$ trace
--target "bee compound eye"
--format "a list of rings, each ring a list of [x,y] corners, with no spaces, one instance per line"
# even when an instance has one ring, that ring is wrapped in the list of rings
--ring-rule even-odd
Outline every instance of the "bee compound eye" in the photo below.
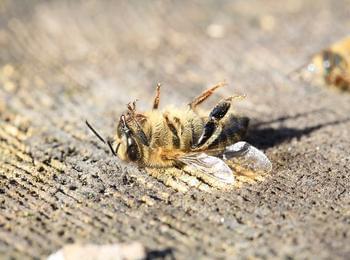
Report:
[[[127,140],[127,155],[130,161],[135,161],[139,160],[140,156],[140,153],[139,148],[135,141],[132,137],[128,137]]]
[[[128,158],[132,161],[137,161],[139,158],[139,152],[137,146],[130,146],[132,147],[128,147],[127,154],[128,154]]]

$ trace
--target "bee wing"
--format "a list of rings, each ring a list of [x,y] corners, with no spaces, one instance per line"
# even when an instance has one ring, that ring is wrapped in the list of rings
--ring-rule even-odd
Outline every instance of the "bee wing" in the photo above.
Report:
[[[246,142],[241,141],[226,147],[222,155],[224,160],[228,160],[233,163],[238,165],[243,168],[255,172],[260,172],[267,173],[272,170],[272,164],[265,154],[263,152]]]
[[[210,156],[204,153],[195,153],[191,154],[187,154],[178,158],[178,160],[186,165],[184,169],[195,174],[197,172],[205,176],[224,183],[230,184],[234,182],[234,176],[232,171],[226,163],[218,157]]]

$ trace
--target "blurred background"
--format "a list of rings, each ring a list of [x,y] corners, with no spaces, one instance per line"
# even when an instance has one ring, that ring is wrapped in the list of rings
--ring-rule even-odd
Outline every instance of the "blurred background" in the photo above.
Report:
[[[0,253],[17,257],[47,255],[66,243],[79,242],[105,243],[138,240],[152,250],[172,249],[177,257],[280,257],[345,256],[349,249],[345,246],[349,236],[344,225],[344,205],[349,205],[349,196],[339,195],[348,184],[348,133],[349,95],[310,85],[306,82],[290,80],[286,75],[309,60],[312,55],[350,33],[349,0],[298,0],[278,1],[274,0],[136,1],[70,1],[60,0],[42,1],[0,0],[0,152],[1,198]],[[235,104],[236,110],[252,119],[252,129],[247,140],[267,153],[275,167],[273,178],[264,183],[217,195],[198,193],[195,189],[183,196],[134,168],[129,168],[110,156],[106,147],[96,141],[83,124],[88,118],[104,136],[113,136],[116,120],[128,102],[138,99],[139,110],[149,110],[157,81],[163,84],[160,104],[184,105],[206,88],[225,79],[229,84],[203,105],[209,110],[221,97],[234,94],[245,94],[248,98]],[[146,204],[145,196],[155,203]]]
[[[1,31],[0,38],[2,71],[5,91],[21,96],[30,87],[31,97],[26,96],[27,102],[44,102],[42,107],[59,106],[60,100],[66,97],[68,101],[82,103],[85,108],[78,108],[82,113],[91,115],[111,112],[120,113],[120,104],[125,104],[135,98],[142,98],[140,106],[147,108],[157,82],[164,83],[163,94],[169,103],[187,101],[208,86],[224,79],[230,84],[229,90],[223,91],[245,93],[249,98],[246,105],[256,111],[269,114],[274,106],[293,105],[293,100],[280,102],[275,99],[290,91],[286,85],[285,75],[308,60],[310,56],[346,34],[349,22],[347,18],[346,1],[267,1],[150,1],[143,2],[132,1],[11,1],[1,0]],[[264,95],[264,102],[258,101]],[[110,120],[101,122],[104,126]]]

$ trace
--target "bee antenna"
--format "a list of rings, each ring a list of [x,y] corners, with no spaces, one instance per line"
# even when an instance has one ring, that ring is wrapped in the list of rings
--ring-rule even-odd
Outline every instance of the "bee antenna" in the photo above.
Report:
[[[87,120],[85,122],[88,127],[101,141],[106,144],[106,142],[96,130],[91,126]]]
[[[117,156],[116,152],[114,151],[112,145],[111,140],[108,140],[107,143],[111,151],[114,156]],[[119,144],[117,148],[119,148],[119,145],[121,144]]]
[[[107,144],[111,151],[114,156],[116,156],[116,154],[114,150],[113,149],[112,145],[111,140],[109,140],[105,141],[105,139],[91,126],[87,120],[85,122],[88,127],[99,139],[101,141],[105,144]]]

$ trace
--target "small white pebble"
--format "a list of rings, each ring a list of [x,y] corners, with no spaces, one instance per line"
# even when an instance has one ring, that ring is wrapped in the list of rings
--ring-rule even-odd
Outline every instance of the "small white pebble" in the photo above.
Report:
[[[212,38],[221,38],[225,36],[225,29],[223,25],[213,23],[208,26],[206,31],[209,37],[210,36]]]
[[[271,15],[265,15],[261,17],[260,17],[259,21],[261,29],[265,31],[273,31],[276,25],[276,22],[275,18]]]
[[[62,250],[61,250],[57,251],[57,252],[50,255],[47,259],[48,260],[64,260],[65,258],[63,253]]]
[[[4,84],[4,89],[9,92],[14,92],[16,89],[16,84],[15,86],[14,82],[10,81],[6,81]]]
[[[3,75],[8,78],[12,76],[14,73],[14,67],[8,64],[4,66],[3,65],[2,71]]]

